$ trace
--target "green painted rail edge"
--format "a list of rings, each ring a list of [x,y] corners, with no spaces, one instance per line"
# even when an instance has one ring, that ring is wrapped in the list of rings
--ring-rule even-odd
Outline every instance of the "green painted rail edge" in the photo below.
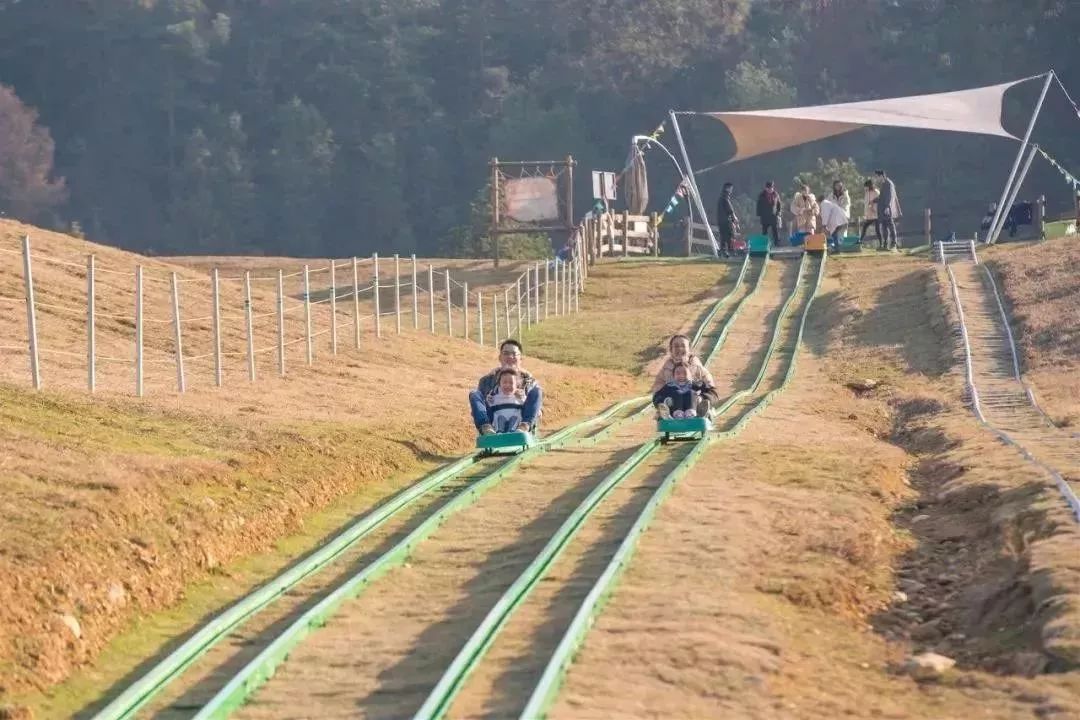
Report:
[[[721,307],[736,293],[739,288],[746,273],[750,258],[747,254],[741,266],[740,271],[731,290],[718,300],[713,306],[709,312],[699,325],[691,340],[691,347],[695,347],[699,342],[705,330]]]
[[[535,558],[498,600],[454,659],[415,716],[419,720],[436,720],[443,717],[465,680],[488,649],[503,626],[520,603],[524,601],[543,576],[603,500],[617,487],[648,457],[660,447],[658,438],[646,443],[600,482],[566,519]]]
[[[460,459],[433,473],[397,494],[347,528],[300,563],[282,573],[238,601],[227,610],[210,621],[95,715],[96,720],[119,720],[131,717],[187,668],[228,634],[304,579],[323,569],[345,551],[417,499],[475,464],[477,460],[474,455]]]
[[[532,562],[503,594],[469,638],[414,717],[414,720],[437,720],[445,715],[468,676],[479,663],[515,609],[523,602],[599,503],[645,458],[660,446],[658,436],[643,445],[633,455],[602,482],[567,519]],[[723,415],[741,397],[759,386],[775,351],[782,324],[795,297],[799,294],[806,262],[804,255],[793,288],[778,312],[771,341],[767,347],[757,376],[750,389],[734,395],[718,409],[718,415]],[[757,291],[766,266],[763,261],[761,274],[747,298]],[[724,327],[730,327],[741,309],[741,303]],[[696,456],[704,446],[699,442],[692,454]],[[675,469],[688,468],[684,460]]]
[[[546,450],[559,445],[570,435],[583,427],[603,421],[636,400],[621,401],[597,416],[568,427],[543,440],[536,446],[516,456],[456,495],[436,513],[427,519],[400,542],[347,581],[302,615],[280,634],[205,705],[195,717],[200,720],[207,718],[224,718],[246,701],[247,697],[272,676],[275,669],[287,656],[290,650],[298,644],[314,629],[323,625],[326,621],[346,599],[357,596],[371,582],[392,568],[403,564],[409,556],[414,546],[435,531],[448,517],[471,504],[524,461]]]
[[[769,262],[769,257],[765,256],[762,260],[761,267],[752,289],[739,301],[715,342],[702,363],[707,367],[710,365],[726,340],[728,334],[736,319],[741,312],[747,301],[755,295],[759,289],[766,274]]]
[[[756,405],[745,413],[731,430],[705,437],[697,443],[693,450],[664,480],[654,493],[603,572],[582,603],[552,656],[520,716],[521,720],[542,720],[557,696],[569,667],[589,630],[615,588],[616,583],[632,558],[638,541],[650,524],[659,507],[672,491],[674,486],[698,459],[709,444],[716,440],[730,439],[739,434],[752,417],[764,410],[790,383],[794,376],[798,349],[801,345],[808,316],[824,275],[827,256],[822,256],[813,289],[801,316],[793,353],[783,381],[777,388],[763,396]]]

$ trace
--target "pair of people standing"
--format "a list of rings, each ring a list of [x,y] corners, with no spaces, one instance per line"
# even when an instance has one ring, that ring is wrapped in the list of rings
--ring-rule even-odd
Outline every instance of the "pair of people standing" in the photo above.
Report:
[[[896,219],[901,216],[900,204],[894,181],[888,177],[884,170],[878,169],[875,173],[877,187],[873,179],[867,179],[864,185],[864,218],[859,242],[865,239],[867,228],[874,227],[879,250],[895,250],[897,246],[897,236]]]

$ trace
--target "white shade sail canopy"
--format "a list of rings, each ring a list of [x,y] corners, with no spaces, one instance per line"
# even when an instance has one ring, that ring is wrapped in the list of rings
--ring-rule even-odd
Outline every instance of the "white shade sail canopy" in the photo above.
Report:
[[[875,100],[772,110],[700,113],[724,122],[735,139],[736,153],[728,163],[856,130],[868,126],[885,126],[970,133],[1018,139],[1004,129],[1001,123],[1003,99],[1006,91],[1017,84],[1033,79],[1028,78],[986,87],[941,93]]]

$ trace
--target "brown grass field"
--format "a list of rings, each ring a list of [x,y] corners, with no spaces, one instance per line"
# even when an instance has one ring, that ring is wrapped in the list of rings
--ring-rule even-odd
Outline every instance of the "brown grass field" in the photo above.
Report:
[[[1076,718],[1080,692],[1080,532],[1047,479],[979,427],[965,407],[950,306],[939,273],[922,258],[875,257],[836,260],[812,309],[794,384],[735,441],[714,444],[664,505],[574,664],[552,716],[557,718],[706,717]],[[43,354],[44,392],[30,390],[25,350],[0,350],[0,481],[4,485],[0,549],[0,716],[71,717],[171,641],[389,494],[472,445],[464,392],[494,362],[494,348],[459,338],[412,329],[411,303],[401,336],[386,316],[381,340],[365,322],[360,350],[353,347],[351,298],[341,302],[339,353],[320,335],[314,365],[306,366],[302,342],[289,346],[286,377],[278,377],[272,351],[259,356],[257,382],[247,382],[243,321],[225,325],[226,385],[215,389],[209,363],[192,361],[188,393],[176,393],[169,324],[147,331],[147,396],[132,397],[130,277],[104,274],[99,291],[100,324],[99,353],[118,361],[103,363],[98,394],[86,394],[82,317],[59,309],[39,311],[41,346],[73,354]],[[350,623],[328,625],[304,656],[316,670],[321,646],[364,669],[348,712],[383,718],[415,708],[380,705],[380,683],[426,681],[435,659],[451,656],[463,637],[449,619],[487,611],[467,598],[492,600],[517,557],[522,563],[618,454],[650,434],[648,426],[635,428],[607,449],[550,455],[439,530],[410,567],[391,572],[349,610]],[[523,333],[529,368],[544,380],[546,422],[554,428],[642,390],[667,334],[689,328],[731,284],[734,267],[698,262],[609,262],[595,267],[577,316],[551,318]],[[987,255],[1009,301],[1029,380],[1049,412],[1066,424],[1078,417],[1076,267],[1063,240],[1032,247],[999,247]],[[524,613],[510,644],[493,648],[493,664],[463,696],[451,717],[495,717],[510,711],[558,637],[555,628],[627,521],[625,512],[610,510],[555,576],[571,584]],[[78,263],[94,251],[101,266],[125,272],[141,261],[157,280],[147,283],[147,316],[168,319],[168,272],[184,276],[184,315],[209,315],[203,292],[207,266],[263,276],[304,262],[286,259],[143,258],[12,223],[0,223],[0,249],[16,249],[19,234],[32,232],[35,252]],[[23,347],[26,336],[19,257],[0,253],[0,323],[0,347]],[[85,277],[77,266],[37,263],[38,302],[67,308],[84,302]],[[900,669],[906,656],[928,649],[956,659],[958,668],[934,679],[914,679]],[[513,266],[495,273],[483,262],[434,260],[474,286],[493,289],[515,276]],[[208,353],[208,325],[193,321],[184,353]],[[257,312],[272,312],[276,285],[258,281],[252,299]],[[424,593],[408,626],[398,633],[394,611]],[[273,346],[276,318],[260,318],[257,347]],[[720,353],[723,372],[742,373],[743,355]],[[243,302],[233,281],[227,305],[236,316]],[[639,507],[645,484],[626,496],[626,508]],[[250,716],[279,716],[270,705],[254,705]],[[328,328],[328,304],[322,303],[314,327]],[[287,336],[302,337],[302,322],[293,314]],[[267,696],[302,704],[270,684]],[[359,642],[375,651],[349,659]]]

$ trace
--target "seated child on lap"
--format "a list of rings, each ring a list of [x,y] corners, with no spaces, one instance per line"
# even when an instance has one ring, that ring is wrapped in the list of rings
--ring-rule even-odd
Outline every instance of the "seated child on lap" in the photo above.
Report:
[[[680,362],[675,364],[673,371],[673,380],[667,383],[653,395],[653,403],[657,410],[658,416],[663,419],[673,418],[678,419],[696,417],[696,410],[700,397],[700,393],[707,388],[701,383],[691,383],[688,365]]]
[[[498,389],[487,398],[488,412],[488,423],[496,433],[514,432],[522,428],[522,415],[525,399],[525,391],[521,386],[519,374],[514,369],[502,369],[498,375]]]

